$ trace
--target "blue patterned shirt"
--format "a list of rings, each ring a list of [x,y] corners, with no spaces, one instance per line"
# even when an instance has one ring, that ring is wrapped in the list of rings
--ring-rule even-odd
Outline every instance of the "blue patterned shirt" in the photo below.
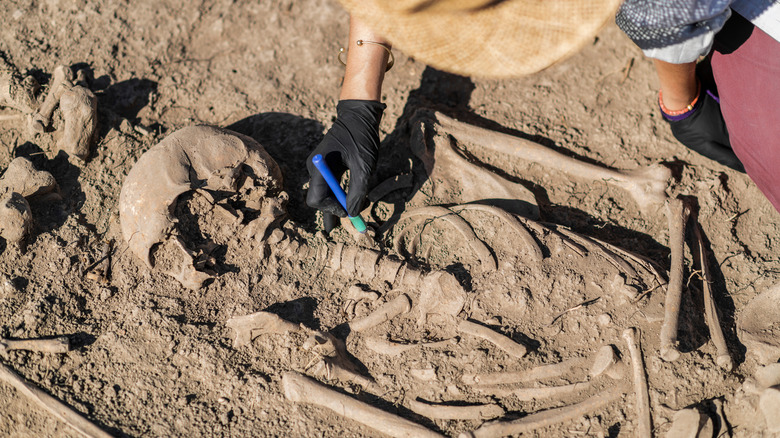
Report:
[[[706,55],[711,49],[715,35],[723,26],[730,16],[733,9],[776,40],[780,41],[780,0],[625,0],[618,11],[616,18],[617,25],[642,49],[646,56],[672,63],[683,63],[695,61],[699,56]]]

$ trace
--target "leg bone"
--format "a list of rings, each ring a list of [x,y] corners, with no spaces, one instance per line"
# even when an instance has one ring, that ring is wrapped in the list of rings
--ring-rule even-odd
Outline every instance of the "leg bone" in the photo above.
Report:
[[[593,411],[621,398],[624,390],[620,387],[614,387],[601,393],[575,404],[534,413],[513,421],[495,421],[486,423],[476,430],[459,434],[459,438],[494,438],[521,434],[554,424],[574,419]]]
[[[294,402],[312,404],[329,409],[345,417],[393,437],[422,437],[441,438],[441,435],[403,418],[354,399],[346,395],[336,391],[308,377],[292,372],[284,373],[282,380],[283,389],[286,398]]]
[[[716,363],[727,371],[731,371],[733,367],[733,361],[729,353],[727,344],[721,327],[712,293],[711,285],[712,281],[703,244],[703,237],[698,221],[695,221],[694,230],[696,236],[703,279],[703,289],[705,312],[705,316],[712,340],[715,345],[717,352]]]
[[[48,394],[19,375],[12,369],[0,363],[0,380],[4,381],[12,386],[37,404],[62,421],[86,437],[110,438],[112,436],[104,431],[84,417],[78,412],[62,402]]]
[[[631,358],[633,373],[634,386],[636,397],[636,407],[638,418],[637,436],[643,438],[648,438],[652,437],[651,415],[650,410],[648,387],[645,373],[644,364],[639,344],[638,333],[638,329],[632,327],[625,330],[622,335],[626,341]]]
[[[436,117],[443,130],[459,140],[472,142],[492,151],[517,157],[521,159],[538,163],[546,167],[560,171],[575,177],[614,184],[630,193],[643,211],[650,211],[650,207],[661,204],[667,199],[666,189],[671,177],[671,170],[659,165],[627,171],[614,170],[577,160],[525,139],[481,128],[452,119],[437,112]]]
[[[667,204],[667,212],[669,224],[669,235],[671,255],[671,267],[664,307],[664,319],[660,333],[660,347],[661,357],[666,361],[673,361],[678,359],[680,355],[678,348],[677,334],[683,286],[684,246],[685,228],[690,212],[690,208],[684,200],[678,198],[669,200]]]

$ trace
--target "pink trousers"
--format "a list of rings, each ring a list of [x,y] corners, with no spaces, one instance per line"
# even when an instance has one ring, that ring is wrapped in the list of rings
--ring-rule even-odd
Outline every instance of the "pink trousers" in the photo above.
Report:
[[[756,27],[752,27],[747,21],[737,15],[737,27],[727,25],[721,33],[733,33],[718,36],[725,44],[718,43],[710,61],[720,97],[721,110],[729,132],[730,142],[735,153],[743,164],[748,175],[780,213],[780,43]]]

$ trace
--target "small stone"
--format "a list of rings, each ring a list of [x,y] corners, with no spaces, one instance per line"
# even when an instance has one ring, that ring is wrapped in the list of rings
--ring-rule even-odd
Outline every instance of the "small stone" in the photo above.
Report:
[[[759,406],[767,424],[768,431],[772,433],[780,433],[780,386],[775,386],[765,389],[762,393],[759,400]]]
[[[18,193],[14,192],[10,192],[0,196],[0,236],[10,243],[14,244],[18,244],[31,232],[33,220],[29,204],[25,198]]]
[[[591,377],[596,377],[606,372],[608,368],[609,368],[616,364],[618,359],[616,354],[612,345],[605,345],[596,353],[594,361],[589,373]]]
[[[678,411],[674,414],[672,426],[666,434],[666,438],[685,438],[696,437],[699,431],[699,427],[702,419],[701,413],[695,409],[690,408]]]
[[[780,385],[780,363],[774,363],[765,366],[759,367],[754,374],[754,378],[761,389],[768,388],[774,386]]]
[[[436,374],[435,369],[431,368],[425,369],[412,369],[409,371],[411,375],[417,379],[427,381],[431,381],[436,380]]]
[[[611,324],[612,322],[612,316],[607,313],[603,313],[598,316],[597,320],[599,325],[603,326],[607,326]]]

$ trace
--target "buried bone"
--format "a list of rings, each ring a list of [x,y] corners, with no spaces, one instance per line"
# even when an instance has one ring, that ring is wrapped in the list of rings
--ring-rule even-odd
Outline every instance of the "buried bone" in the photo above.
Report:
[[[626,342],[631,359],[633,374],[634,389],[636,400],[637,422],[637,436],[644,438],[648,438],[652,436],[651,416],[649,395],[647,381],[645,374],[645,369],[639,342],[639,330],[631,326],[623,331],[622,336]]]
[[[415,400],[407,400],[406,404],[410,410],[418,414],[431,419],[466,420],[482,420],[495,418],[504,415],[505,411],[502,407],[496,404],[481,404],[460,406],[458,405],[436,404],[425,401]]]
[[[57,336],[59,337],[48,338],[26,339],[8,339],[0,338],[0,355],[3,355],[12,350],[22,350],[53,354],[63,354],[70,351],[70,339],[66,336]]]
[[[53,397],[28,381],[19,375],[12,369],[0,363],[0,379],[14,387],[19,392],[63,422],[86,437],[93,438],[108,438],[112,436],[105,432],[78,412],[59,400]]]
[[[623,389],[617,386],[575,404],[537,412],[513,421],[494,421],[486,423],[474,431],[460,433],[459,438],[495,438],[526,433],[540,428],[574,419],[605,406],[623,397]]]
[[[252,342],[256,337],[267,334],[285,334],[300,330],[300,325],[286,320],[273,313],[261,311],[248,315],[232,317],[226,322],[226,326],[234,330],[233,347],[237,348],[245,346]]]
[[[485,385],[497,385],[537,381],[547,379],[556,378],[561,376],[583,363],[583,359],[578,358],[568,359],[558,363],[538,366],[527,370],[512,372],[504,372],[477,374],[465,374],[461,377],[461,381],[465,384],[472,385],[476,384]]]
[[[431,185],[430,189],[418,190],[415,197],[425,204],[435,203],[440,204],[464,204],[477,201],[495,203],[513,212],[529,217],[539,218],[539,211],[534,195],[523,185],[507,180],[499,175],[471,162],[458,152],[454,142],[443,127],[435,122],[435,115],[426,110],[419,110],[410,141],[412,151],[423,163],[427,176],[426,183]]]
[[[352,331],[359,332],[364,331],[383,323],[401,314],[409,312],[412,306],[410,298],[405,294],[401,294],[387,302],[370,314],[362,318],[353,319],[349,324]]]
[[[460,319],[457,327],[460,332],[483,339],[493,344],[510,355],[516,358],[523,358],[527,352],[527,348],[508,337],[496,332],[489,328],[479,324],[464,319]]]
[[[408,420],[377,408],[336,391],[310,378],[294,372],[288,372],[282,376],[282,385],[286,399],[299,403],[305,403],[312,404],[329,409],[347,418],[362,424],[392,437],[432,437],[442,438],[441,435]]]
[[[457,343],[457,339],[449,339],[436,342],[428,342],[404,344],[390,341],[386,339],[378,337],[368,337],[364,339],[365,346],[376,353],[388,356],[395,356],[413,350],[425,348],[432,349],[441,349],[449,347]]]
[[[301,349],[317,354],[317,360],[305,367],[315,375],[330,380],[334,379],[359,385],[372,392],[377,392],[377,386],[373,380],[359,374],[354,366],[348,359],[348,354],[343,341],[328,333],[309,329],[299,324],[292,323],[274,314],[260,311],[249,315],[234,317],[226,321],[226,326],[234,330],[233,344],[234,348],[245,346],[258,336],[270,334],[286,334],[296,332],[301,332],[309,334]]]
[[[602,181],[608,184],[612,184],[628,192],[634,199],[642,211],[649,212],[652,207],[660,205],[667,199],[666,189],[671,179],[671,171],[660,164],[634,170],[614,170],[577,160],[536,143],[525,139],[463,123],[437,112],[435,118],[443,131],[459,140],[476,144],[490,151],[505,155],[510,154],[526,161],[536,162],[548,168],[560,171],[575,177],[593,181]]]
[[[688,203],[682,199],[676,198],[668,201],[666,205],[669,225],[669,245],[671,252],[671,268],[664,307],[664,318],[660,333],[660,349],[661,357],[666,361],[675,361],[681,356],[678,347],[678,329],[683,287],[684,249],[684,237],[686,224],[689,218],[690,210]]]
[[[704,242],[700,225],[694,216],[694,230],[696,237],[700,263],[702,274],[705,315],[710,334],[717,351],[716,363],[726,371],[731,371],[733,367],[733,361],[729,353],[728,348],[720,323],[712,292],[712,280],[704,247]]]
[[[711,438],[713,435],[713,427],[712,420],[707,416],[702,414],[697,410],[693,408],[689,408],[678,411],[674,414],[672,427],[666,433],[665,438]]]
[[[119,203],[120,219],[123,235],[133,253],[152,268],[153,264],[150,254],[153,247],[170,239],[174,221],[172,212],[179,196],[198,187],[206,190],[223,191],[235,191],[237,180],[241,175],[244,166],[249,168],[253,177],[269,186],[270,191],[277,190],[281,182],[281,173],[277,165],[255,140],[233,132],[210,126],[194,126],[177,131],[143,154],[131,170],[122,187]],[[193,274],[186,265],[182,270],[186,287],[198,289],[208,276]]]
[[[737,321],[737,328],[740,340],[745,346],[749,354],[754,355],[761,364],[771,364],[780,361],[780,283],[777,283],[751,300],[739,314]]]

